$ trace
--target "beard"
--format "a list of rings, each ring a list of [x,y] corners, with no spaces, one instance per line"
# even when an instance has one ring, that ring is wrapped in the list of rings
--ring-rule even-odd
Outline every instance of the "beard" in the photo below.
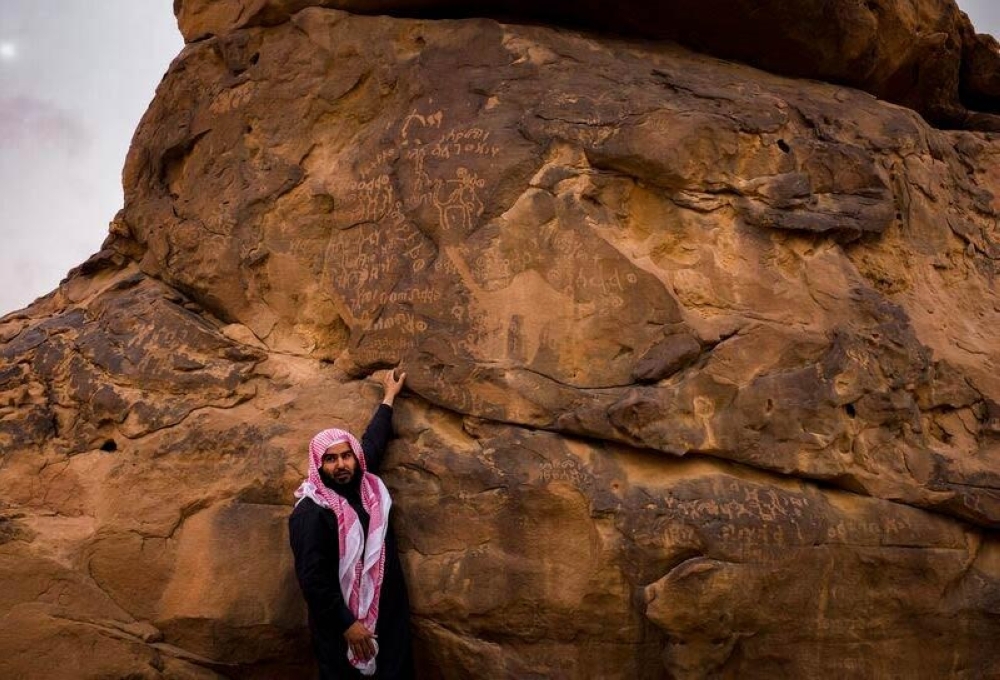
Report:
[[[343,488],[352,485],[358,476],[356,469],[350,478],[343,481],[338,481],[332,476],[328,474],[321,468],[318,472],[323,484],[329,488]]]

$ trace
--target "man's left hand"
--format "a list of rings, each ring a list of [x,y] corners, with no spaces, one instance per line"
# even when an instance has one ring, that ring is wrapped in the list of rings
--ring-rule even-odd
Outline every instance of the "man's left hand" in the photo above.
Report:
[[[395,398],[402,389],[406,376],[406,372],[400,372],[397,378],[397,369],[387,370],[382,380],[384,391],[383,403],[387,405],[392,406]]]

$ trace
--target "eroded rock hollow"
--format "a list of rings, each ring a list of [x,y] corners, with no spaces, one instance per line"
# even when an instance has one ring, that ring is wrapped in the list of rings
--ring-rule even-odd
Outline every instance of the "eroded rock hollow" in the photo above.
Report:
[[[1000,141],[990,133],[936,129],[918,113],[843,85],[791,79],[660,42],[479,18],[441,19],[361,15],[309,2],[178,3],[176,8],[189,43],[171,66],[134,138],[124,172],[126,202],[103,249],[48,296],[0,322],[0,677],[297,678],[309,671],[308,642],[284,527],[312,433],[326,426],[361,428],[380,395],[373,374],[399,364],[409,373],[386,475],[411,594],[421,678],[991,677],[1000,673],[994,642],[1000,632],[1000,365],[998,272]]]

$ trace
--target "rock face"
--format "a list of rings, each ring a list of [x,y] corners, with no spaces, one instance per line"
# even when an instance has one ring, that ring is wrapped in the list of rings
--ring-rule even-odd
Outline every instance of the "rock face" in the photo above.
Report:
[[[198,13],[218,12],[216,35],[189,44],[171,67],[135,137],[125,168],[126,204],[105,247],[49,296],[0,322],[0,578],[0,677],[293,678],[306,674],[311,659],[284,529],[293,490],[304,474],[308,438],[323,426],[361,427],[380,395],[369,376],[402,362],[409,375],[386,476],[411,593],[421,678],[991,677],[1000,673],[993,642],[1000,631],[1000,357],[998,296],[1000,143],[987,133],[935,131],[918,114],[845,87],[787,79],[667,45],[478,19],[438,20],[362,16],[304,3],[258,3],[234,25],[228,3],[183,3],[178,10],[187,36]]]
[[[678,42],[704,52],[750,64],[780,74],[839,83],[865,90],[881,98],[918,110],[936,126],[1000,131],[1000,89],[1000,46],[991,35],[977,35],[969,19],[952,0],[796,0],[670,0],[666,2],[624,0],[611,6],[596,0],[552,0],[542,3],[519,0],[485,0],[475,3],[442,0],[175,0],[175,11],[185,40],[195,41],[252,26],[276,25],[307,6],[320,6],[364,14],[389,14],[430,17],[484,17],[571,25],[599,32]]]

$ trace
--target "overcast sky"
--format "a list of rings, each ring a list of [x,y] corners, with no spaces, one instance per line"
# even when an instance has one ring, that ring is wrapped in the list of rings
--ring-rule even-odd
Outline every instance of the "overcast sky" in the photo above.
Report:
[[[56,287],[67,271],[98,250],[106,235],[108,223],[122,205],[121,170],[131,137],[164,72],[183,46],[172,12],[172,0],[0,0],[0,315],[22,307]],[[978,31],[1000,35],[1000,0],[959,0],[959,4],[970,16]]]
[[[0,0],[0,315],[26,305],[56,287],[68,271],[99,249],[112,218],[122,205],[121,171],[131,137],[170,62],[183,46],[172,12],[172,0]]]

